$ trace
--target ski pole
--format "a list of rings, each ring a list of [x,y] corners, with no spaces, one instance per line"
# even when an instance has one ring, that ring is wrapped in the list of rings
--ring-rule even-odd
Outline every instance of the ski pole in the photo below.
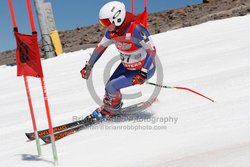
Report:
[[[146,81],[147,84],[163,88],[172,89],[186,90],[193,93],[205,98],[213,102],[214,102],[214,100],[200,93],[189,88],[184,87],[174,86],[161,85],[154,83]]]

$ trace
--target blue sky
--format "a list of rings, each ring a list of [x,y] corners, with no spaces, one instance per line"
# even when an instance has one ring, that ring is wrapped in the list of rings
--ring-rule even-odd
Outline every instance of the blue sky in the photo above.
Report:
[[[72,29],[78,27],[90,25],[98,23],[98,18],[99,8],[107,2],[112,0],[44,0],[47,2],[51,2],[53,7],[55,20],[57,29],[60,31]],[[12,30],[12,24],[8,4],[8,0],[0,0],[0,52],[3,51],[15,48],[16,46],[15,41]],[[192,4],[198,4],[203,0],[148,0],[148,9],[150,13],[169,9],[173,9],[183,7]],[[23,33],[30,34],[31,30],[28,16],[26,4],[26,0],[12,0],[15,11],[15,14],[19,31],[19,32]],[[137,13],[143,10],[143,0],[135,0],[135,12]],[[131,0],[119,0],[125,3],[127,10],[131,10]],[[35,10],[33,5],[33,12],[35,16],[36,28],[38,32],[40,31],[37,23],[36,14]],[[33,0],[30,1],[34,4]]]

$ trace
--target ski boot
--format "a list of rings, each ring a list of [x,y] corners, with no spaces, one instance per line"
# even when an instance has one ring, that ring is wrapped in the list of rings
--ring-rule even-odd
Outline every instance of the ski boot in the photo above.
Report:
[[[98,122],[99,121],[95,118],[97,117],[94,117],[92,114],[87,116],[79,123],[84,125],[87,126],[92,125]]]
[[[121,95],[120,91],[117,91],[116,95],[111,95],[107,93],[106,94],[104,97],[103,101],[103,105],[95,110],[91,115],[92,117],[96,118],[97,121],[102,121],[114,115],[117,115],[121,109],[123,104],[121,101]]]

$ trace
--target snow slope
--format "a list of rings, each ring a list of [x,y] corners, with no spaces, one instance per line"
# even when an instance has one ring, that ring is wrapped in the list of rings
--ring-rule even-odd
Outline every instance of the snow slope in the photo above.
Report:
[[[159,34],[153,36],[164,71],[164,84],[190,87],[199,91],[216,100],[216,102],[212,103],[196,95],[180,90],[162,90],[156,103],[146,112],[137,114],[133,120],[113,123],[105,123],[83,131],[56,142],[60,167],[79,166],[95,167],[99,166],[116,167],[136,167],[140,166],[147,167],[161,166],[176,167],[250,167],[250,161],[250,70],[250,15],[206,23],[200,25]],[[35,142],[28,142],[24,134],[32,130],[27,100],[22,77],[16,78],[16,67],[0,66],[0,77],[0,166],[19,167],[30,167],[37,166],[42,167],[53,166],[53,160],[50,145],[42,145],[43,158],[36,157]],[[85,116],[97,107],[89,93],[85,81],[81,78],[79,73],[93,49],[69,53],[59,57],[42,61],[53,122],[54,125],[71,121],[74,116]],[[29,78],[32,98],[37,120],[38,129],[46,128],[47,124],[45,111],[39,79]],[[93,72],[93,80],[95,89],[100,97],[104,94],[103,72],[105,65],[118,53],[113,45],[105,53],[96,65]],[[143,96],[137,99],[124,101],[126,105],[147,99],[155,88],[149,85],[144,85],[122,90],[123,93],[137,92],[141,90]],[[159,128],[152,130],[141,129],[146,127]],[[128,130],[128,128],[142,128],[139,130]],[[167,122],[162,122],[163,118]],[[119,130],[114,128],[124,128]],[[150,81],[154,82],[155,78]]]

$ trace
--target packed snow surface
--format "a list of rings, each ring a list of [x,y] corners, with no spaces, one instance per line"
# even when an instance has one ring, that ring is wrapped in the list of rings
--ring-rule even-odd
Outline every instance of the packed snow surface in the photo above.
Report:
[[[104,123],[74,134],[56,142],[60,167],[78,166],[97,167],[103,166],[108,167],[157,167],[161,166],[176,167],[250,167],[250,161],[250,19],[250,15],[210,22],[199,25],[158,34],[152,37],[156,46],[158,55],[161,61],[164,73],[164,84],[174,86],[182,86],[191,88],[202,93],[215,100],[213,103],[201,97],[183,90],[162,89],[157,102],[146,111],[135,115],[131,120]],[[42,158],[37,157],[35,142],[28,141],[24,133],[33,131],[23,78],[16,76],[16,67],[0,66],[0,73],[0,163],[0,167],[42,167],[53,166],[53,161],[51,145],[44,145],[42,141]],[[58,57],[42,61],[51,113],[54,126],[71,121],[76,118],[80,119],[89,114],[98,106],[92,98],[87,87],[86,81],[82,79],[79,72],[83,67],[94,48],[61,55]],[[28,77],[38,129],[48,128],[40,81],[39,79]],[[108,62],[118,54],[114,46],[111,46],[95,66],[92,72],[93,76],[93,85],[99,97],[103,97],[104,91],[103,71],[107,68]],[[145,84],[141,86],[137,86],[122,90],[123,94],[139,93],[143,95],[136,99],[130,99],[124,100],[124,106],[146,100],[153,92],[154,86]],[[156,82],[156,76],[149,81]],[[118,62],[112,68],[113,72]]]

